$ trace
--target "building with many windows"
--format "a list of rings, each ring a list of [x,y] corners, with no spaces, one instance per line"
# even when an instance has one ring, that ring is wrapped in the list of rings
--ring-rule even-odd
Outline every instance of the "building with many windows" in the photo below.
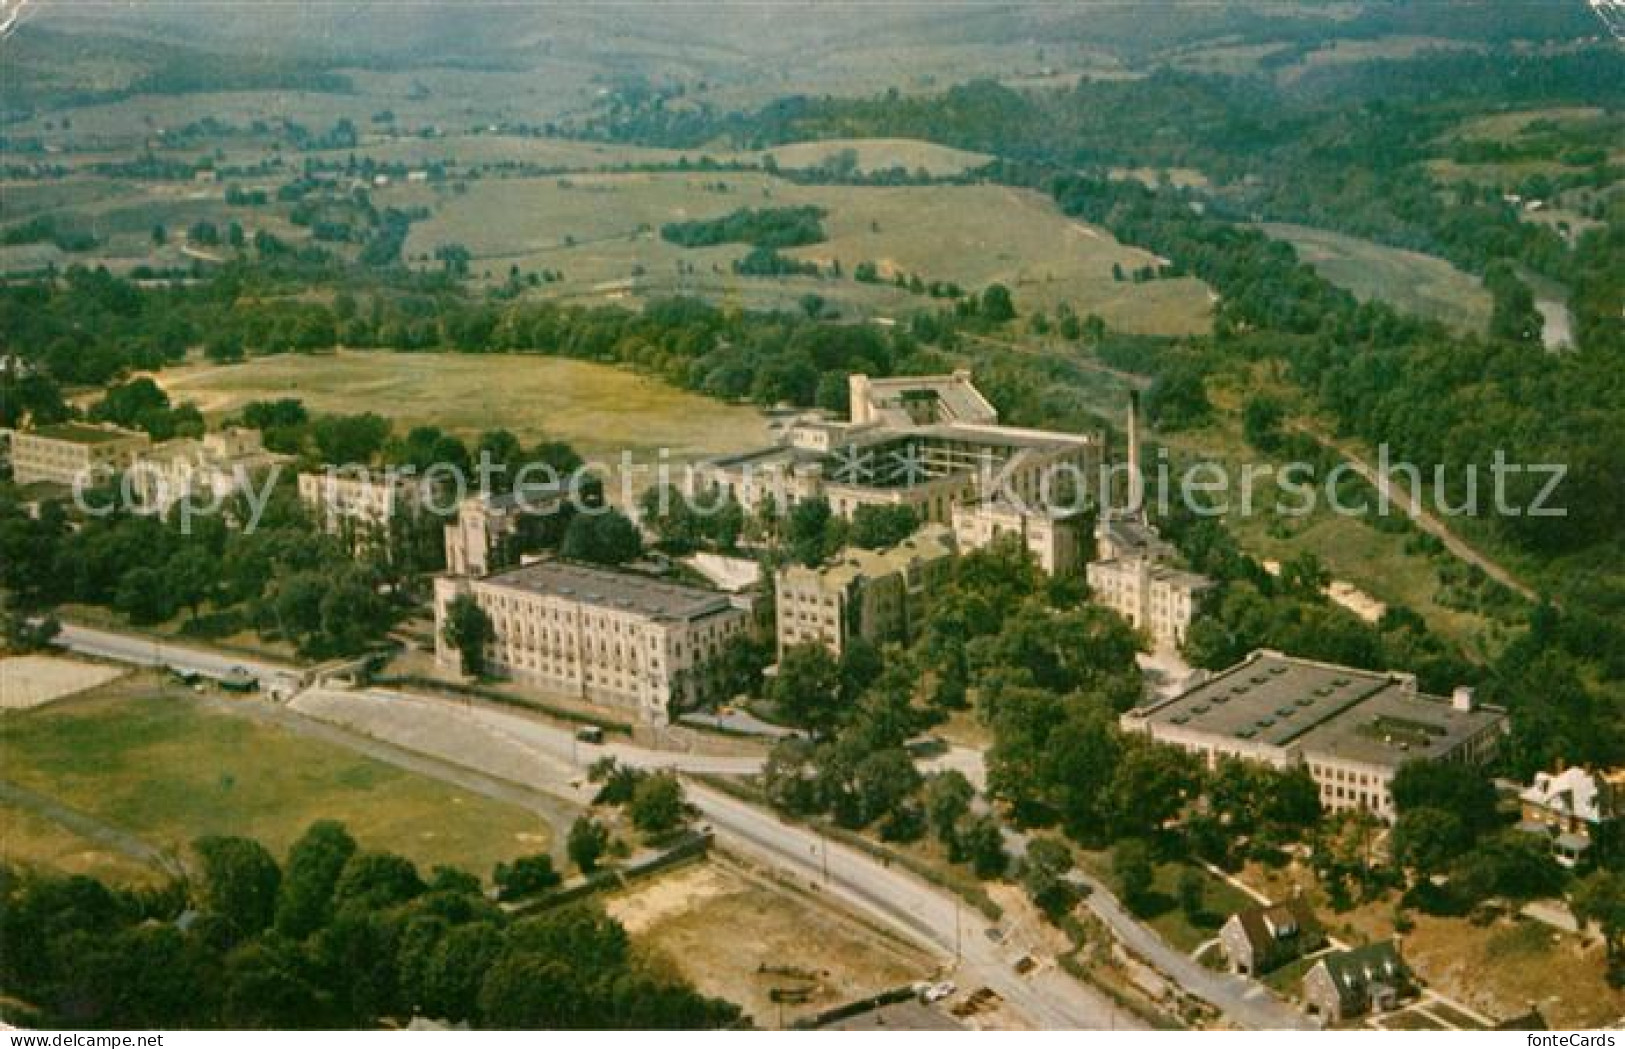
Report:
[[[72,487],[81,476],[84,483],[105,483],[132,464],[138,454],[150,447],[151,441],[146,433],[104,424],[67,422],[12,433],[10,453],[14,481],[21,486],[43,482]]]
[[[1396,815],[1390,788],[1394,775],[1405,764],[1424,760],[1482,764],[1492,759],[1509,727],[1504,710],[1478,705],[1470,688],[1457,689],[1450,699],[1420,694],[1413,675],[1394,672],[1379,673],[1296,658],[1262,649],[1230,669],[1218,673],[1175,696],[1138,707],[1122,715],[1121,726],[1200,755],[1212,763],[1226,756],[1257,761],[1284,769],[1305,767],[1318,787],[1322,806],[1329,811],[1363,810],[1389,821]]]
[[[440,576],[435,583],[436,659],[443,667],[460,667],[460,654],[444,640],[449,605],[460,595],[468,594],[489,617],[493,635],[487,651],[488,666],[493,671],[538,689],[625,711],[644,724],[666,725],[676,712],[712,695],[710,673],[728,638],[747,629],[751,618],[749,599],[624,572],[557,561],[544,561],[479,579]]]
[[[1123,507],[1104,507],[1095,530],[1096,556],[1084,570],[1093,600],[1123,615],[1132,625],[1149,633],[1160,644],[1182,645],[1199,608],[1202,595],[1213,586],[1207,577],[1172,566],[1175,549],[1163,539],[1144,513],[1138,428],[1138,399],[1131,393],[1127,435],[1128,494]]]
[[[229,428],[197,438],[181,438],[156,445],[136,456],[128,470],[143,508],[162,514],[183,497],[205,503],[223,500],[253,483],[268,471],[291,461],[292,457],[265,450],[259,431],[250,429]]]
[[[911,640],[933,597],[950,575],[955,551],[952,533],[943,526],[930,524],[895,546],[878,552],[849,547],[817,568],[794,564],[780,568],[776,576],[777,643],[780,656],[790,647],[810,643],[822,644],[839,658],[854,637],[878,644]]]
[[[466,498],[459,504],[456,516],[444,526],[446,570],[451,574],[480,577],[518,563],[526,543],[527,525],[552,517],[556,520],[563,513],[566,496],[561,490],[544,492],[510,493],[481,493]]]
[[[1005,536],[1016,536],[1043,571],[1054,576],[1069,577],[1078,574],[1083,564],[1087,528],[1082,512],[1052,511],[1037,507],[1027,507],[1007,500],[995,499],[955,505],[952,511],[953,532],[960,551],[984,549]]]
[[[851,418],[844,422],[820,418],[800,419],[786,427],[779,445],[698,463],[689,483],[692,491],[715,488],[731,493],[747,511],[782,510],[807,499],[825,497],[836,514],[849,519],[861,505],[908,506],[925,522],[950,523],[955,505],[989,499],[1013,500],[1031,508],[1074,508],[1098,469],[1101,441],[1098,434],[1078,435],[999,425],[997,412],[972,383],[970,373],[959,371],[947,375],[876,379],[861,374],[849,376]]]
[[[341,538],[350,549],[357,551],[380,544],[421,515],[433,489],[426,480],[409,471],[379,470],[360,468],[334,468],[320,472],[301,473],[298,478],[298,492],[301,501],[323,531]]]

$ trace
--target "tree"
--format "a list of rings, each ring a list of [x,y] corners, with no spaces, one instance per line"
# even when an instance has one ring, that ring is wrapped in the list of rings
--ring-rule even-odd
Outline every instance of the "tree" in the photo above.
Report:
[[[829,731],[840,719],[841,676],[839,664],[823,645],[809,641],[786,649],[780,661],[778,674],[770,681],[768,696],[782,717],[793,724],[821,733]]]
[[[646,776],[635,788],[628,810],[633,826],[646,835],[658,835],[674,829],[684,820],[685,802],[681,785],[674,775],[665,772]]]
[[[356,849],[356,844],[341,823],[324,819],[312,824],[290,849],[275,911],[275,925],[278,932],[295,940],[303,939],[327,924],[331,916],[333,894],[343,870]]]
[[[919,528],[919,516],[912,507],[901,505],[895,506],[863,505],[854,512],[849,529],[849,539],[852,544],[866,549],[877,550],[895,546],[914,533]]]
[[[1595,923],[1603,936],[1606,947],[1610,983],[1616,987],[1625,981],[1625,875],[1615,871],[1599,870],[1591,873],[1577,883],[1571,895],[1571,906],[1576,918],[1583,924]]]
[[[201,863],[203,899],[207,908],[227,921],[239,938],[251,938],[270,926],[275,918],[281,874],[274,859],[258,842],[241,837],[207,836],[197,840],[193,847]]]
[[[383,910],[410,901],[423,893],[425,886],[411,861],[390,853],[370,852],[354,854],[348,861],[335,888],[334,910],[353,905],[365,910]]]
[[[191,545],[179,551],[168,560],[163,570],[168,582],[171,597],[178,603],[188,608],[192,622],[196,623],[201,605],[212,597],[219,570],[218,560],[201,546]]]
[[[827,500],[820,496],[799,501],[791,509],[785,531],[786,542],[792,559],[808,567],[816,567],[839,546],[840,522],[834,516]]]
[[[585,874],[591,874],[597,869],[599,861],[608,848],[610,837],[607,827],[599,821],[587,816],[580,816],[573,822],[568,835],[567,848],[570,859]]]
[[[1065,876],[1074,868],[1071,848],[1059,837],[1043,835],[1031,838],[1021,865],[1023,885],[1032,900],[1047,915],[1054,919],[1070,910],[1076,898],[1076,890]]]
[[[1493,828],[1499,821],[1497,798],[1493,784],[1480,770],[1472,766],[1454,763],[1417,761],[1404,764],[1395,775],[1391,785],[1392,798],[1400,814],[1420,808],[1433,808],[1451,814],[1458,819],[1469,836],[1468,844],[1479,835]]]
[[[493,628],[489,615],[482,609],[472,595],[467,593],[458,595],[448,604],[444,632],[446,642],[460,654],[463,673],[476,678],[484,677],[487,667],[487,647],[492,640]]]
[[[536,1030],[569,1029],[577,1025],[583,1004],[574,967],[564,960],[510,951],[496,960],[487,971],[478,996],[481,1025],[487,1029],[506,1030]]]
[[[987,879],[1003,876],[1008,866],[1009,860],[1005,848],[1002,831],[996,819],[989,814],[970,818],[955,834],[961,852],[968,861],[979,878]]]
[[[866,824],[895,813],[899,806],[918,789],[921,779],[910,755],[900,747],[875,751],[862,758],[855,767],[854,777],[861,822]]]
[[[373,413],[363,413],[355,415],[325,415],[317,418],[312,425],[312,435],[323,463],[339,466],[357,466],[370,463],[383,447],[392,427],[387,419]]]
[[[577,513],[566,529],[560,552],[566,558],[604,565],[619,565],[636,559],[642,553],[642,540],[635,525],[621,512],[612,508],[605,508],[589,513]]]
[[[1194,867],[1187,867],[1181,871],[1176,887],[1176,891],[1179,905],[1184,915],[1193,923],[1197,923],[1205,914],[1205,882],[1203,874]]]
[[[1419,881],[1445,871],[1451,861],[1465,852],[1472,846],[1472,836],[1463,821],[1454,812],[1431,807],[1403,810],[1397,818],[1392,834],[1391,849],[1396,865],[1417,873]]]
[[[962,773],[955,769],[933,774],[925,780],[923,795],[928,822],[939,841],[948,844],[953,841],[955,830],[964,816],[968,813],[975,794],[974,787]]]
[[[1150,846],[1144,839],[1128,838],[1118,842],[1113,850],[1112,861],[1114,878],[1121,897],[1131,909],[1143,905],[1150,893],[1154,882],[1154,871]]]
[[[177,601],[169,578],[162,570],[146,566],[136,566],[123,573],[114,600],[114,607],[127,615],[136,623],[152,623],[163,622],[175,614]]]
[[[555,869],[550,855],[543,853],[518,857],[510,863],[500,861],[493,870],[493,882],[498,890],[498,899],[505,901],[510,901],[546,892],[561,883],[561,877]]]
[[[980,315],[989,322],[995,324],[1003,324],[1013,319],[1016,313],[1011,294],[1008,288],[1001,284],[995,283],[987,286],[980,299]]]

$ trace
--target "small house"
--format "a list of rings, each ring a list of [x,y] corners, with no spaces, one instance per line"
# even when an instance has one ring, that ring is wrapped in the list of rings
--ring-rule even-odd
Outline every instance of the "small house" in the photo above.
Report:
[[[1357,948],[1332,953],[1320,958],[1304,977],[1302,985],[1303,999],[1307,1012],[1329,1024],[1341,1022],[1368,1012],[1386,1012],[1396,1008],[1400,1000],[1415,994],[1415,982],[1400,956],[1397,944],[1393,941],[1382,941]]]
[[[1295,897],[1283,903],[1257,906],[1239,911],[1229,917],[1220,932],[1220,940],[1232,970],[1241,975],[1259,975],[1319,949],[1326,940],[1306,899]]]

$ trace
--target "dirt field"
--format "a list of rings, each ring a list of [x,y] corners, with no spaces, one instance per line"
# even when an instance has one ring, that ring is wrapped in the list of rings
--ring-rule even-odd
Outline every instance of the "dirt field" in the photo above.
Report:
[[[232,706],[254,700],[218,700],[165,691],[151,675],[141,675],[74,700],[0,719],[0,763],[5,779],[179,855],[200,834],[225,833],[255,837],[278,855],[317,818],[340,819],[363,846],[397,851],[421,865],[450,864],[487,878],[495,862],[547,849],[552,837],[542,818],[515,805],[500,803],[233,711]]]
[[[606,365],[530,355],[473,355],[347,351],[319,357],[291,355],[266,357],[227,367],[201,365],[167,370],[155,376],[175,399],[195,401],[206,414],[220,417],[255,399],[297,396],[314,412],[374,411],[392,418],[401,432],[414,425],[433,424],[469,439],[492,427],[507,427],[528,443],[544,438],[568,441],[589,458],[631,449],[645,455],[663,447],[679,460],[768,443],[767,423],[755,409],[732,406]]]
[[[622,174],[480,181],[463,194],[436,199],[434,217],[413,226],[405,254],[417,266],[441,244],[459,243],[471,250],[474,272],[502,279],[510,268],[561,270],[565,281],[547,287],[547,294],[611,300],[688,291],[737,305],[791,304],[810,291],[859,314],[898,313],[930,306],[932,300],[886,285],[860,284],[850,278],[858,263],[874,262],[884,277],[899,272],[977,289],[997,281],[1011,287],[1019,310],[1050,309],[1065,301],[1080,313],[1096,312],[1119,330],[1180,335],[1208,329],[1210,305],[1207,288],[1191,277],[1138,284],[1112,279],[1113,264],[1130,271],[1153,261],[1150,253],[1118,243],[1108,232],[1066,218],[1041,194],[988,185],[911,187],[802,186],[756,173],[695,173]],[[748,250],[741,244],[689,250],[659,239],[658,228],[669,221],[720,216],[738,208],[805,204],[826,208],[827,241],[786,253],[826,266],[839,260],[844,277],[774,279],[733,276],[730,264]]]
[[[27,710],[102,685],[123,675],[125,671],[119,668],[48,655],[28,655],[0,658],[0,711]]]
[[[929,977],[935,966],[926,954],[814,899],[761,878],[727,861],[713,860],[700,865],[688,866],[635,886],[609,900],[609,912],[626,925],[635,942],[678,971],[702,991],[738,1002],[760,1027],[774,1027],[874,992]],[[772,1000],[776,988],[803,1000],[779,1004]]]

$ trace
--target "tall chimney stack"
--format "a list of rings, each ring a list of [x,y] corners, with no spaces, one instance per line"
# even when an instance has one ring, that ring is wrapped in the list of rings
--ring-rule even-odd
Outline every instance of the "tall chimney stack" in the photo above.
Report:
[[[1137,515],[1143,512],[1144,486],[1141,470],[1141,459],[1138,418],[1139,402],[1139,391],[1131,390],[1129,394],[1129,407],[1127,421],[1128,480],[1127,509],[1129,513]]]

